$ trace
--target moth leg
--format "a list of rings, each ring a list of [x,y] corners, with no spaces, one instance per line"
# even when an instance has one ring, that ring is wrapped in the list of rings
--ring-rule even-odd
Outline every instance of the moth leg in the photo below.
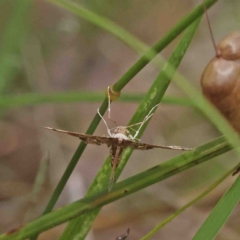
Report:
[[[138,134],[140,130],[143,125],[153,114],[151,114],[151,115],[146,118],[146,116],[142,122],[139,122],[128,126],[125,128],[129,128],[135,132],[135,135],[133,136],[129,134],[128,137],[132,139],[133,141],[134,139],[138,140],[136,137]],[[136,130],[130,127],[134,126],[139,125],[141,126],[137,129],[139,130]]]
[[[143,118],[145,119],[141,122],[139,127],[137,131],[136,129],[135,136],[134,134],[133,139],[137,139],[136,138],[138,135],[140,130],[144,124],[148,119],[152,117],[153,114],[150,115],[150,116]]]
[[[157,107],[158,107],[159,104],[158,104],[154,106],[145,117],[142,122],[141,122],[137,124],[141,124],[140,125],[138,129],[133,137],[133,139],[136,139],[137,135],[138,135],[140,130],[144,124],[145,123],[152,117],[154,113],[153,114],[153,110]]]
[[[98,114],[104,123],[107,129],[107,131],[110,137],[112,137],[112,134],[107,124],[107,123],[103,117],[100,113],[99,109],[98,107],[97,112]]]
[[[128,137],[129,139],[134,141],[135,140],[140,141],[140,139],[136,138],[137,137],[133,138],[135,137],[130,134],[128,134]],[[131,128],[132,130],[136,132],[137,131]]]

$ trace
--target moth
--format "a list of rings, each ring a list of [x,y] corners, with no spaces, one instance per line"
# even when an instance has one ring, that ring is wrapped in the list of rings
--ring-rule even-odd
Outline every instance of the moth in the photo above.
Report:
[[[108,136],[102,136],[90,135],[76,132],[72,132],[54,128],[48,127],[43,127],[43,128],[70,135],[78,138],[84,142],[88,144],[103,145],[103,144],[107,145],[110,149],[110,158],[112,170],[110,176],[108,188],[110,192],[114,182],[115,171],[119,164],[124,150],[128,147],[138,150],[147,150],[155,148],[171,149],[176,150],[193,150],[192,148],[188,148],[179,146],[168,146],[156,145],[145,143],[138,142],[139,139],[136,138],[143,124],[151,118],[153,114],[153,110],[159,105],[157,105],[151,109],[151,110],[142,122],[133,124],[128,126],[118,126],[114,128],[109,129],[107,124],[105,120],[101,114],[100,115],[99,108],[97,111],[107,128]],[[133,137],[130,133],[128,129],[136,125],[140,125]]]

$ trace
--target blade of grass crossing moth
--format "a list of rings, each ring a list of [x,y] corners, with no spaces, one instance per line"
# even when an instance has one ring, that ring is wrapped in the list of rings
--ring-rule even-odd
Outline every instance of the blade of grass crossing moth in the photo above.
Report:
[[[94,196],[86,197],[43,216],[25,225],[17,231],[6,234],[0,235],[0,240],[23,240],[37,233],[40,233],[60,224],[82,215],[82,216],[87,215],[96,209],[133,193],[163,180],[171,177],[185,170],[207,161],[232,149],[230,145],[226,141],[224,137],[220,137],[210,142],[198,147],[195,151],[186,152],[160,164],[131,177],[121,182],[116,184],[111,192],[109,192],[105,189],[99,192]],[[67,239],[78,239],[76,235],[76,238],[64,238]]]
[[[240,175],[239,175],[234,183],[228,190],[220,200],[215,207],[209,216],[206,220],[202,225],[196,234],[193,238],[193,240],[210,240],[214,239],[229,217],[231,213],[240,200]]]
[[[184,55],[188,47],[200,21],[200,18],[196,21],[189,27],[171,56],[168,62],[158,76],[144,99],[141,103],[138,109],[131,120],[128,125],[130,125],[136,122],[141,122],[146,115],[154,106],[160,102],[167,88],[170,83],[172,78]],[[60,240],[67,239],[73,239],[77,240],[84,239],[89,231],[97,215],[101,209],[100,208],[94,210],[86,215],[70,221],[64,232],[60,238]],[[105,163],[95,179],[88,192],[86,196],[90,196],[98,192],[106,187],[106,183],[108,180],[104,174],[104,180],[101,172],[103,171],[106,173],[105,169],[109,169],[109,158],[105,162]],[[124,151],[120,164],[117,168],[115,178],[117,179],[127,162],[133,150],[128,149]],[[164,71],[168,71],[169,66],[171,66],[172,70],[170,75],[166,76]],[[140,137],[147,125],[147,124],[141,129],[139,137]]]
[[[182,207],[177,211],[168,217],[155,227],[147,234],[142,238],[139,240],[145,240],[152,239],[150,238],[154,235],[162,228],[168,223],[174,219],[184,211],[196,203],[200,200],[207,195],[219,185],[236,170],[239,168],[240,164],[238,163],[237,165],[225,174],[218,180],[212,185],[209,187],[203,192],[198,196],[188,203]]]

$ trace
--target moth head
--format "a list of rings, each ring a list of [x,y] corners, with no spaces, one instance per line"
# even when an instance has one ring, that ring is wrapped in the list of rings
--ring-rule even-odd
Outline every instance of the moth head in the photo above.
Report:
[[[121,126],[119,126],[115,128],[113,132],[116,134],[119,133],[123,134],[127,136],[131,133],[126,129],[128,128]]]

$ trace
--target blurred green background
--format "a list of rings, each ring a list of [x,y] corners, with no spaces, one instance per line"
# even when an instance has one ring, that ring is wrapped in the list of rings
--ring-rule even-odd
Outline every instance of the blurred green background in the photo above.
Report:
[[[52,5],[46,1],[36,0],[7,1],[1,0],[0,5],[0,177],[0,233],[25,223],[39,216],[48,202],[49,198],[79,143],[77,139],[44,130],[38,127],[44,125],[84,133],[102,101],[96,101],[95,96],[102,92],[102,99],[107,86],[113,84],[139,58],[136,53],[113,36],[64,10]],[[196,167],[103,208],[88,238],[90,240],[113,239],[131,227],[130,239],[138,239],[152,229],[155,225],[202,191],[212,182],[237,162],[231,152],[202,165]],[[182,17],[202,1],[151,0],[147,1],[139,0],[107,0],[99,1],[93,0],[83,1],[75,0],[81,5],[114,21],[149,45],[153,45],[160,38]],[[176,145],[195,147],[218,136],[218,132],[194,108],[163,104],[159,107],[141,141],[155,144]],[[88,146],[75,170],[58,202],[57,207],[63,206],[84,196],[94,177],[108,154],[108,149],[103,146]],[[190,239],[207,216],[211,209],[233,180],[230,178],[209,196],[182,214],[158,233],[155,239]],[[199,80],[205,66],[214,55],[213,49],[205,19],[204,19],[179,69],[182,74],[200,89]],[[236,0],[220,1],[209,12],[216,42],[232,31],[239,30],[240,14],[240,3]],[[172,151],[162,150],[153,150],[144,152],[134,152],[120,179],[126,178],[168,159],[176,154]],[[33,100],[26,101],[26,106],[19,107],[8,104],[8,100],[19,95],[36,94],[41,95],[57,93],[78,92],[86,93],[87,100],[69,103],[69,98],[64,96],[58,104],[41,100],[36,106]],[[133,95],[146,92],[158,74],[158,69],[150,64],[122,91]],[[120,125],[126,125],[137,106],[136,102],[117,102],[112,103],[112,117]],[[240,209],[236,209],[216,240],[238,240],[240,235],[238,215]],[[47,170],[41,175],[45,177],[40,192],[34,199],[33,188],[40,165],[48,159]],[[62,225],[41,235],[39,239],[57,239],[66,225]],[[172,83],[167,92],[167,96],[185,97]],[[176,45],[177,39],[162,53],[166,59]],[[99,135],[107,135],[104,124],[100,124],[96,132]]]

